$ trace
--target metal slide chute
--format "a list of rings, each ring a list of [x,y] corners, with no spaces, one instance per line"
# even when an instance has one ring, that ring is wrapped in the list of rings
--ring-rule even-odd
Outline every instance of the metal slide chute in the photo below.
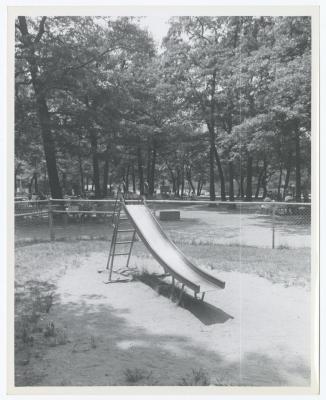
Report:
[[[186,286],[194,291],[195,295],[198,293],[204,293],[209,290],[222,289],[225,287],[225,283],[209,272],[193,264],[171,240],[167,236],[154,216],[145,204],[127,204],[123,201],[123,207],[125,212],[140,238],[154,258],[160,263],[166,272],[181,283],[183,287]]]

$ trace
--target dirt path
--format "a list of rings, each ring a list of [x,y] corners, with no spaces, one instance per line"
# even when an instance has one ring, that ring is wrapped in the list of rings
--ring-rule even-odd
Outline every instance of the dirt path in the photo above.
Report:
[[[132,384],[155,385],[174,385],[191,381],[198,370],[208,376],[210,384],[235,385],[309,385],[310,376],[309,357],[310,342],[309,333],[309,290],[298,287],[285,287],[254,275],[235,272],[221,272],[217,275],[226,282],[226,289],[207,293],[204,303],[195,302],[186,297],[185,307],[178,307],[151,287],[139,281],[107,285],[103,284],[104,275],[96,273],[99,267],[105,265],[105,254],[96,252],[78,258],[78,266],[66,268],[66,273],[56,280],[58,298],[47,317],[57,328],[65,331],[68,339],[65,344],[48,347],[41,356],[32,357],[26,373],[39,377],[36,385],[119,385]],[[153,261],[139,258],[135,263],[153,269]]]

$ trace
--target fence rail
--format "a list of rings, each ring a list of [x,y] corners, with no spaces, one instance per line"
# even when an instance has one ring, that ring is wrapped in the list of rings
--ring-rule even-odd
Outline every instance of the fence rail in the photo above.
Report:
[[[236,238],[236,229],[240,229],[239,236],[249,237],[249,244],[260,245],[264,243],[273,248],[281,246],[286,237],[286,245],[294,239],[298,246],[305,246],[309,242],[311,209],[311,203],[279,202],[274,201],[268,202],[225,201],[217,200],[185,200],[147,199],[146,204],[156,212],[168,208],[180,208],[185,220],[192,221],[196,218],[197,223],[203,224],[203,236],[207,230],[213,243],[225,243],[228,235]],[[31,235],[36,238],[47,236],[52,240],[59,239],[63,236],[68,237],[79,237],[81,232],[94,237],[110,237],[111,221],[116,200],[112,199],[91,200],[87,199],[50,199],[43,200],[15,201],[15,208],[17,238],[22,239],[26,236]],[[172,231],[168,233],[180,240],[182,235],[190,237],[192,231],[182,232],[183,226],[176,223],[174,227],[165,226]]]

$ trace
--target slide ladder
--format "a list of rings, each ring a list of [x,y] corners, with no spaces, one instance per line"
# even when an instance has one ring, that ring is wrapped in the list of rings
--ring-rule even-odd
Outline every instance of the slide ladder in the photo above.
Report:
[[[112,219],[113,231],[109,254],[106,268],[108,272],[108,279],[107,283],[126,281],[130,280],[130,272],[129,265],[134,242],[136,241],[136,229],[134,228],[125,212],[123,205],[124,197],[119,188],[114,206],[113,216]],[[114,263],[116,257],[127,257],[125,266],[121,267],[116,267]],[[113,274],[117,274],[120,276],[116,279],[113,279]],[[140,203],[140,201],[135,201],[136,203]],[[122,274],[125,278],[121,278]]]

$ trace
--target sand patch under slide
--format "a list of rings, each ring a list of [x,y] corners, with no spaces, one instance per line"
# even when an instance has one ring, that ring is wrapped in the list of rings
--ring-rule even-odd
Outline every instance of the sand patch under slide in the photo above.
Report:
[[[178,385],[187,383],[199,370],[208,377],[208,383],[213,385],[306,386],[310,384],[310,293],[307,289],[298,287],[284,287],[252,274],[220,271],[217,276],[226,282],[226,289],[208,292],[203,303],[193,300],[187,296],[183,307],[178,307],[165,296],[159,294],[158,287],[138,281],[104,285],[105,275],[97,273],[98,267],[106,264],[106,254],[95,252],[87,256],[80,256],[78,267],[67,268],[65,273],[56,282],[56,300],[48,316],[55,326],[65,330],[68,340],[62,345],[48,346],[42,355],[31,359],[27,373],[41,378],[34,384],[42,386],[61,385],[122,385],[131,384],[154,385]],[[136,265],[156,271],[152,260],[135,257]]]

